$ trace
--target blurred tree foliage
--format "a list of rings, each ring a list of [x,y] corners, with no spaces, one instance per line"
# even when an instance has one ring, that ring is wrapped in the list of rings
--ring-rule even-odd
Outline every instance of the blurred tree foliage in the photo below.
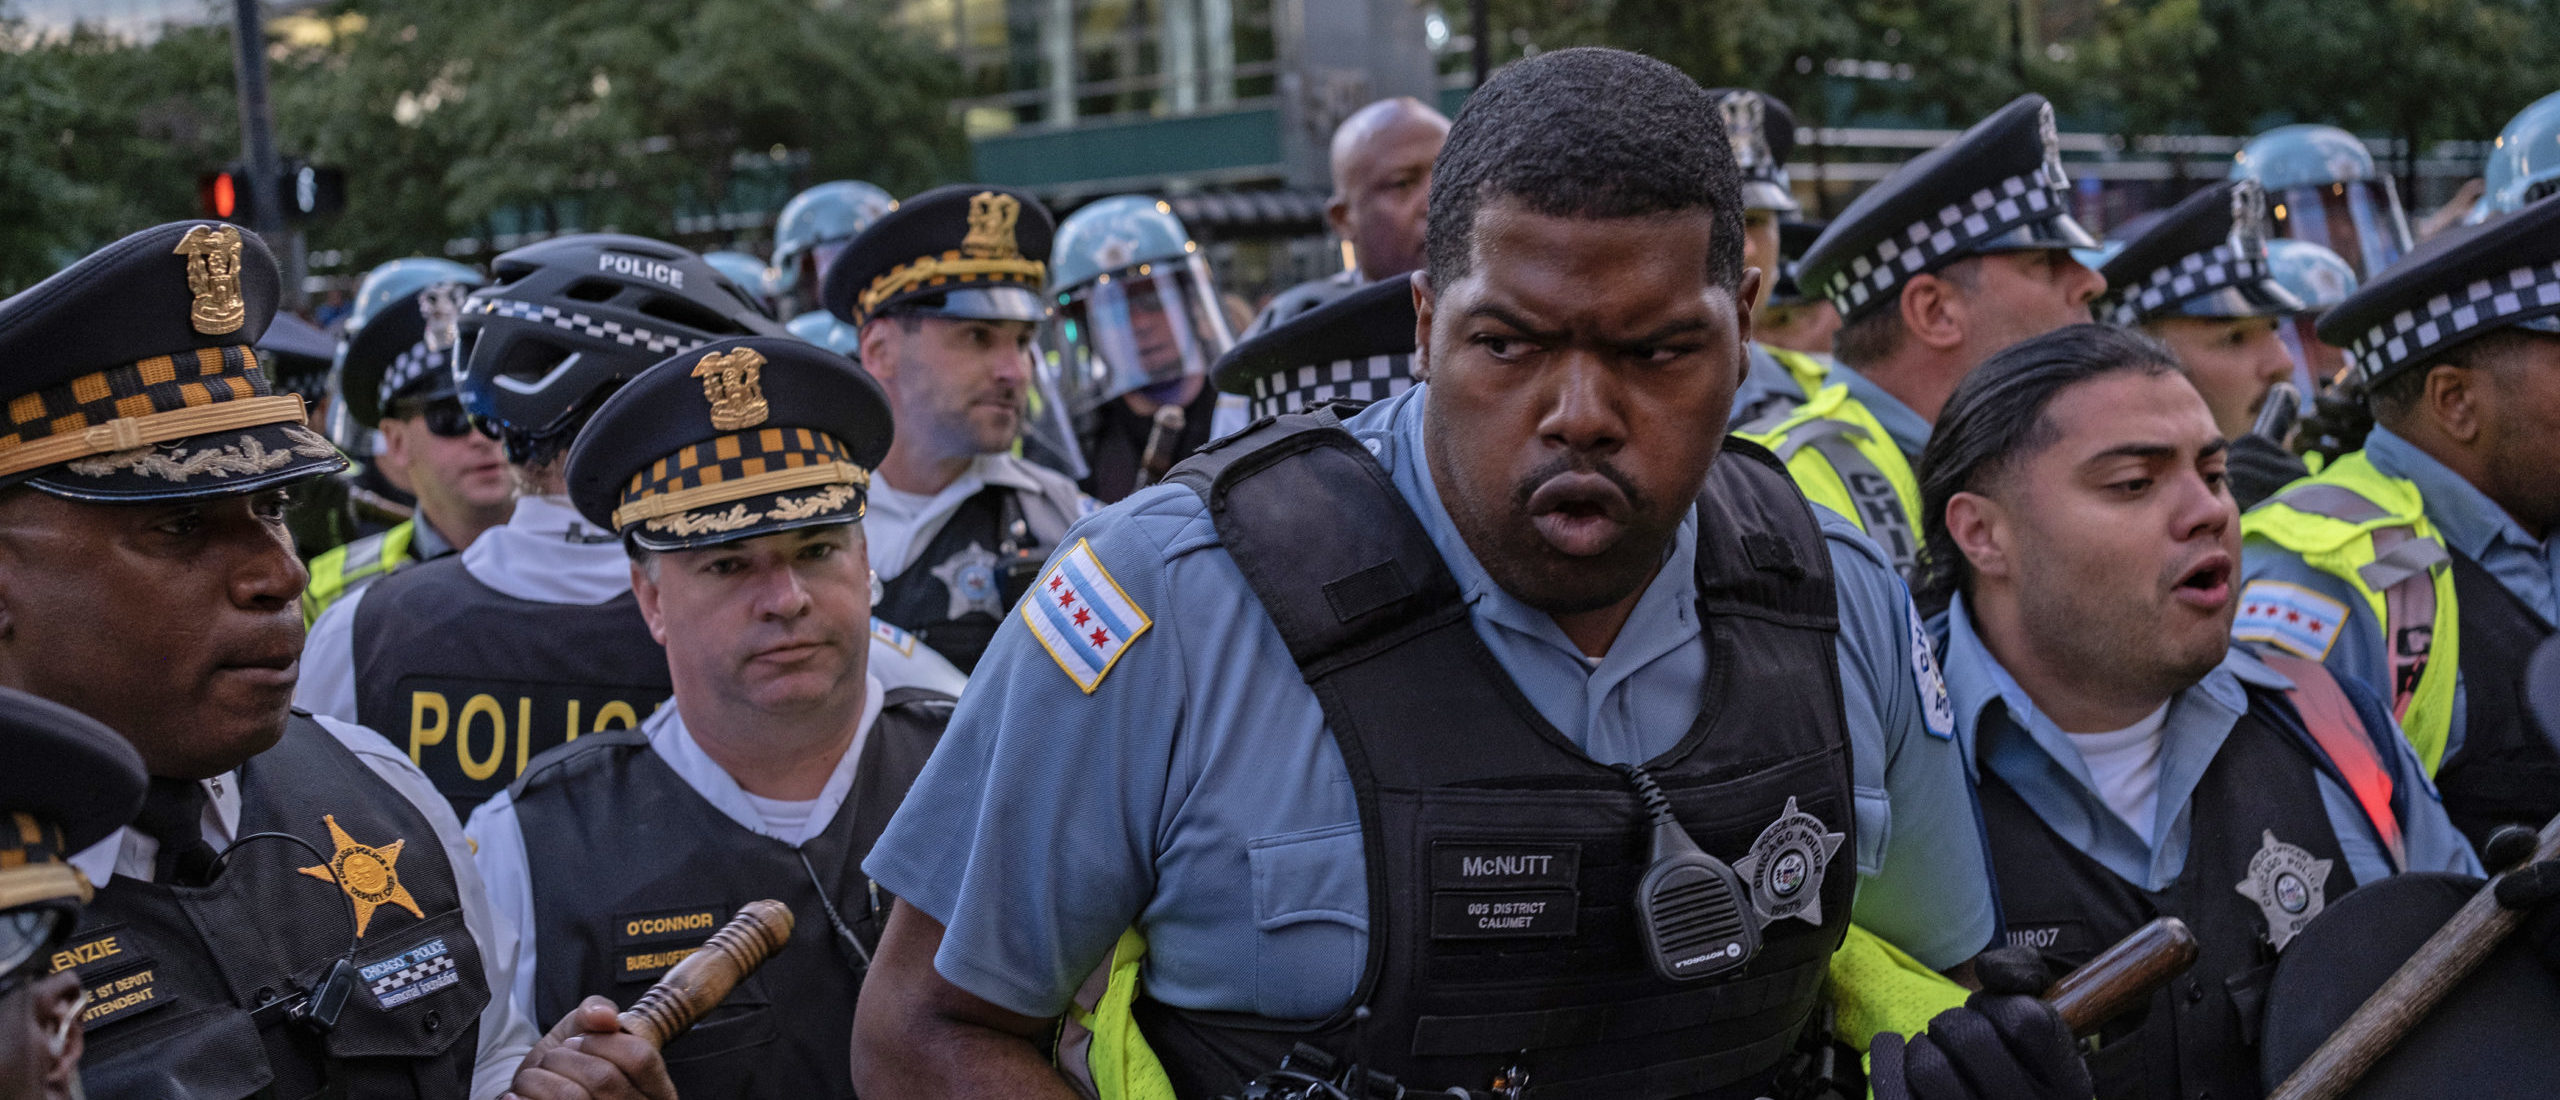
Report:
[[[768,186],[779,168],[767,151],[798,151],[787,172],[794,187],[833,178],[868,178],[900,194],[967,174],[968,148],[946,105],[959,86],[956,65],[892,25],[870,0],[702,0],[681,4],[568,3],[557,0],[337,0],[271,23],[269,80],[279,149],[347,172],[348,209],[310,226],[310,247],[343,250],[352,269],[484,234],[493,215],[530,215],[533,225],[674,235],[677,211],[710,209],[730,197],[744,170],[759,169]],[[197,178],[240,156],[229,25],[175,27],[140,45],[87,29],[47,39],[0,13],[0,283],[0,290],[20,289],[84,252],[138,227],[197,214]]]

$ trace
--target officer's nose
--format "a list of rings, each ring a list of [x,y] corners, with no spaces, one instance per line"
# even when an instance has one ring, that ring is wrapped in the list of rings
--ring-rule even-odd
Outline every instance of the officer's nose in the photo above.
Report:
[[[2076,306],[2087,306],[2105,292],[2107,284],[2103,275],[2083,264],[2069,252],[2057,250],[2055,257],[2057,276],[2064,284],[2067,300]]]
[[[1560,350],[1550,375],[1551,393],[1538,429],[1544,441],[1578,452],[1615,452],[1625,441],[1627,430],[1618,406],[1614,376],[1608,363],[1601,356],[1577,349]]]
[[[807,613],[813,605],[813,600],[805,581],[798,570],[785,566],[774,570],[759,590],[758,609],[764,618],[778,620],[795,619]]]
[[[264,613],[295,604],[309,581],[309,572],[294,552],[289,538],[280,532],[261,527],[253,533],[245,530],[237,548],[241,564],[232,572],[230,596],[236,607]]]
[[[2238,518],[2238,508],[2229,493],[2218,489],[2200,473],[2189,473],[2178,480],[2178,509],[2173,521],[2174,534],[2182,541],[2221,537]]]

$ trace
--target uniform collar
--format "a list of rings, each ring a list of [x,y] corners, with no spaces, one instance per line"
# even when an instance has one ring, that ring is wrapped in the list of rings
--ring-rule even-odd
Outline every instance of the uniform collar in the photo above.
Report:
[[[796,848],[824,833],[849,795],[862,753],[883,708],[884,690],[877,677],[866,673],[864,702],[855,734],[833,768],[798,836],[772,834],[743,789],[696,741],[681,713],[681,699],[672,699],[642,724],[641,730],[652,748],[685,783],[738,825]]]
[[[435,527],[421,510],[416,516],[410,546],[410,556],[419,561],[433,560],[453,552],[455,548]]]
[[[2164,723],[2154,845],[2147,845],[2100,797],[2082,754],[1987,649],[1971,625],[1965,599],[1958,594],[1942,621],[1945,673],[1960,743],[1977,778],[1985,768],[2008,784],[2055,834],[2127,881],[2148,890],[2165,889],[2182,871],[2191,829],[2191,798],[2205,771],[2250,705],[2247,685],[2284,691],[2293,684],[2240,646],[2232,646],[2219,666],[2173,698]]]
[[[159,841],[137,830],[126,826],[66,860],[97,886],[102,887],[113,877],[122,876],[147,881],[152,877]],[[199,782],[207,794],[207,811],[212,827],[206,837],[220,849],[237,836],[242,806],[239,791],[239,773],[236,769]]]
[[[585,521],[563,496],[528,496],[518,499],[507,524],[486,532],[461,553],[461,561],[473,578],[504,595],[524,601],[592,606],[617,598],[630,589],[628,556],[616,539]]]
[[[2499,506],[2474,485],[2412,443],[2377,424],[2364,442],[2366,454],[2378,472],[2410,481],[2419,491],[2427,516],[2453,548],[2476,562],[2487,563],[2501,542],[2539,558],[2544,550]]]
[[[1831,365],[1831,377],[1848,387],[1850,397],[1866,407],[1906,456],[1915,459],[1924,449],[1933,429],[1931,423],[1857,370],[1835,360]]]

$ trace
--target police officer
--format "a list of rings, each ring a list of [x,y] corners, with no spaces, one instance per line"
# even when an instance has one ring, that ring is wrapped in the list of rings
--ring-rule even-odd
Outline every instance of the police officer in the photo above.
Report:
[[[2172,349],[2194,389],[2203,396],[2224,439],[2235,439],[2249,432],[2273,384],[2290,378],[2296,364],[2277,333],[2285,317],[2301,311],[2305,305],[2274,279],[2265,245],[2266,196],[2253,180],[2226,180],[2187,197],[2131,240],[2099,269],[2109,288],[2095,308],[2105,323],[2138,328]]]
[[[1047,313],[1043,305],[1053,221],[1034,198],[1007,188],[962,183],[913,196],[862,233],[830,268],[823,293],[828,310],[860,331],[861,362],[884,386],[900,430],[877,472],[866,529],[873,566],[886,586],[876,615],[913,633],[965,672],[973,668],[993,633],[1072,522],[1090,506],[1065,476],[1009,453],[1021,434],[1035,369],[1034,338]]]
[[[1621,51],[1572,48],[1517,62],[1476,92],[1435,167],[1420,384],[1345,421],[1287,416],[1204,451],[1174,477],[1082,522],[999,633],[984,665],[1007,689],[964,698],[946,738],[865,866],[899,901],[856,1016],[856,1084],[916,1095],[1070,1096],[1039,1050],[1082,981],[1107,959],[1121,980],[1060,1059],[1113,1096],[1139,1094],[1146,1078],[1182,1097],[1220,1096],[1306,1040],[1416,1088],[1485,1088],[1511,1068],[1561,1095],[1794,1095],[1822,1058],[1818,987],[1853,918],[1930,967],[1957,968],[1991,940],[1980,838],[1917,616],[1879,553],[1836,516],[1824,527],[1763,451],[1694,429],[1721,420],[1736,384],[1756,277],[1740,264],[1738,184],[1712,101],[1677,69]],[[1696,865],[1752,943],[1648,938],[1635,915],[1638,880],[1668,859]],[[2059,1037],[2030,1049],[2066,1080],[2078,1061]],[[1957,1057],[2012,1058],[1985,1023]],[[1594,194],[1649,196],[1640,206],[1591,205]]]
[[[1424,204],[1430,189],[1430,172],[1450,128],[1450,121],[1436,109],[1413,97],[1395,97],[1371,102],[1344,119],[1331,136],[1329,162],[1333,190],[1325,212],[1331,234],[1349,246],[1352,260],[1345,270],[1286,289],[1269,301],[1246,330],[1248,336],[1316,307],[1363,284],[1414,271],[1423,265]]]
[[[2236,156],[2229,177],[2255,179],[2267,193],[2275,235],[2321,245],[2343,256],[2364,280],[2395,263],[2411,248],[2411,231],[2392,179],[2378,170],[2370,152],[2356,136],[2338,127],[2320,124],[2297,124],[2277,128],[2252,138]]]
[[[824,311],[820,292],[826,270],[860,232],[900,204],[886,190],[865,181],[839,179],[807,188],[787,202],[775,221],[775,248],[764,281],[764,292],[772,297],[781,314],[796,322]]]
[[[81,906],[94,896],[94,885],[66,861],[126,825],[141,805],[148,777],[141,759],[122,738],[78,711],[13,689],[0,688],[0,757],[10,762],[0,773],[0,813],[6,813],[11,827],[0,831],[0,1096],[15,1100],[75,1096],[83,1037],[80,1017],[90,1005],[109,1003],[115,991],[97,995],[73,972],[76,960],[59,952],[77,925]]]
[[[2089,318],[2088,306],[2106,284],[2068,251],[2097,245],[2069,214],[2071,195],[2050,103],[2031,93],[2011,102],[1946,145],[1916,158],[1861,195],[1827,228],[1801,261],[1800,279],[1831,300],[1841,315],[1830,387],[1777,421],[1748,425],[1744,435],[1778,453],[1808,497],[1853,519],[1908,575],[1918,548],[1919,496],[1909,466],[1924,445],[1939,407],[1960,380],[1989,355],[2019,340]]]
[[[1919,468],[1928,510],[1927,582],[1947,605],[1942,652],[1961,742],[1972,748],[2010,946],[2036,948],[2058,971],[2079,965],[2156,916],[2178,916],[2193,929],[2203,954],[2195,967],[2103,1033],[2090,1063],[2101,1097],[2260,1096],[2255,1019],[2273,963],[2294,933],[2352,888],[2406,870],[2476,873],[2477,865],[2376,696],[2343,685],[2315,662],[2230,645],[2239,545],[2238,512],[2221,480],[2224,440],[2208,400],[2166,346],[2121,329],[2084,324],[2034,338],[1993,356],[1950,397]]]
[[[1784,164],[1794,145],[1795,119],[1788,107],[1772,95],[1744,89],[1712,89],[1733,147],[1734,159],[1743,179],[1745,264],[1762,272],[1761,299],[1755,306],[1755,318],[1763,317],[1782,275],[1781,218],[1801,212]],[[1828,364],[1821,358],[1754,340],[1748,347],[1748,365],[1742,388],[1736,392],[1730,423],[1736,427],[1789,411],[1819,391],[1828,376]]]
[[[503,788],[536,754],[577,734],[636,724],[670,694],[663,651],[652,639],[629,591],[629,572],[611,532],[589,525],[566,500],[563,465],[569,442],[604,396],[664,356],[735,334],[780,335],[781,329],[730,282],[686,249],[634,236],[591,234],[560,237],[502,254],[493,262],[493,280],[466,298],[460,317],[462,402],[482,424],[499,435],[520,494],[512,515],[459,554],[398,572],[338,602],[312,627],[298,702],[310,710],[371,725],[417,759],[460,814]]]
[[[1801,258],[1826,227],[1828,223],[1787,219],[1779,222],[1778,268],[1766,300],[1754,321],[1754,341],[1776,348],[1789,349],[1828,360],[1833,348],[1833,335],[1841,324],[1838,312],[1825,297],[1804,290],[1800,278]]]
[[[1212,375],[1221,390],[1245,397],[1250,420],[1336,405],[1348,412],[1405,392],[1412,384],[1411,365],[1417,322],[1411,278],[1385,279],[1362,287],[1239,342],[1215,363]]]
[[[287,521],[298,552],[307,557],[366,534],[375,533],[404,517],[411,503],[404,488],[357,466],[342,474],[311,482],[298,489],[288,506]],[[281,313],[253,346],[274,390],[304,397],[310,427],[322,431],[339,406],[329,379],[335,344],[329,334],[290,313]]]
[[[437,258],[393,260],[370,271],[360,286],[333,368],[333,386],[341,395],[333,410],[334,435],[343,442],[373,439],[374,463],[398,478],[416,498],[416,514],[393,527],[326,551],[310,560],[312,579],[301,600],[306,625],[338,600],[405,566],[457,553],[488,530],[503,524],[514,507],[514,482],[497,441],[475,429],[459,400],[452,367],[463,297],[486,280],[467,267]]]
[[[771,269],[762,261],[747,253],[734,250],[716,250],[702,254],[702,259],[747,293],[749,297],[768,312],[774,312],[774,302],[770,282]]]
[[[572,498],[595,525],[622,534],[643,613],[666,646],[677,696],[638,729],[590,735],[541,757],[509,790],[476,810],[469,831],[496,904],[522,927],[515,995],[545,1015],[599,993],[625,1003],[713,932],[741,899],[778,898],[797,914],[790,956],[752,977],[707,1019],[667,1048],[671,1075],[682,1096],[848,1096],[847,1048],[856,989],[885,912],[858,867],[939,736],[953,697],[866,669],[869,582],[861,530],[865,487],[891,436],[888,407],[876,383],[843,358],[788,339],[740,338],[685,352],[649,370],[609,400],[582,432],[568,467]]]
[[[1080,208],[1060,223],[1053,248],[1050,292],[1056,304],[1053,341],[1072,386],[1063,396],[1080,422],[1079,440],[1088,472],[1078,484],[1099,503],[1114,502],[1153,482],[1208,440],[1244,426],[1242,402],[1227,402],[1230,411],[1220,416],[1222,393],[1206,383],[1211,364],[1233,344],[1207,262],[1169,205],[1149,195],[1107,197]]]
[[[2560,91],[2534,101],[2515,116],[2502,128],[2484,167],[2482,196],[2466,219],[2474,224],[2512,213],[2526,205],[2560,191]]]
[[[580,1009],[543,1041],[502,995],[512,979],[512,930],[492,914],[451,812],[408,758],[370,730],[288,711],[302,634],[296,603],[305,576],[280,526],[285,486],[342,468],[344,457],[304,424],[301,399],[271,392],[249,346],[272,316],[280,276],[262,241],[234,226],[179,222],[128,237],[0,305],[0,353],[14,428],[0,454],[0,580],[10,627],[0,638],[0,681],[85,712],[128,740],[154,777],[136,821],[69,858],[98,890],[63,952],[89,989],[113,994],[87,1010],[83,1080],[91,1095],[493,1096],[511,1088],[527,1096],[623,1095],[664,1081],[657,1053],[614,1028],[610,1006]]]
[[[2549,473],[2560,460],[2560,408],[2541,395],[2560,358],[2560,202],[2544,200],[2495,221],[2445,232],[2331,309],[2318,328],[2322,339],[2348,349],[2376,422],[2361,451],[2347,455],[2247,514],[2247,575],[2235,636],[2312,660],[2388,699],[2457,824],[2477,845],[2499,824],[2539,825],[2560,811],[2560,753],[2524,720],[2518,694],[2523,659],[2560,619],[2550,538],[2560,516]]]

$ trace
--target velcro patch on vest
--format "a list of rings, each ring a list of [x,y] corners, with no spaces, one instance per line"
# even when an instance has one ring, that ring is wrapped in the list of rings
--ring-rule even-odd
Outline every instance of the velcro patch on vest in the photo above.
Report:
[[[1479,841],[1439,841],[1431,846],[1431,933],[1434,939],[1462,939],[1571,936],[1577,930],[1577,893],[1574,888],[1579,869],[1580,845],[1571,843]]]
[[[415,946],[399,954],[361,968],[360,976],[379,1005],[388,1010],[459,983],[461,977],[445,940],[440,937]]]
[[[176,998],[159,988],[156,964],[148,958],[136,957],[129,962],[107,967],[93,975],[83,971],[82,980],[87,992],[87,1004],[80,1014],[83,1027],[93,1030],[168,1004]]]
[[[2246,585],[2241,592],[2241,606],[2233,627],[2233,636],[2241,641],[2271,645],[2283,651],[2308,660],[2324,660],[2349,612],[2341,602],[2302,586],[2274,580],[2256,580]]]
[[[49,961],[48,974],[79,968],[93,975],[109,967],[119,967],[131,961],[121,923],[93,930],[72,940],[54,952]]]
[[[1019,605],[1022,620],[1063,671],[1088,695],[1093,693],[1117,661],[1153,623],[1103,567],[1085,539],[1059,556]]]

